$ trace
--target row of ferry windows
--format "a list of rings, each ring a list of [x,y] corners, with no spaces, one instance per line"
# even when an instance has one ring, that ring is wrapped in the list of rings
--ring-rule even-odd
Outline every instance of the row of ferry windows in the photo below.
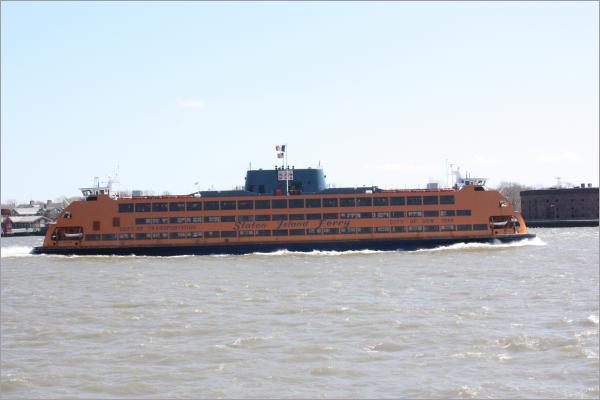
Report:
[[[241,237],[264,236],[290,236],[307,235],[330,234],[346,234],[379,233],[420,232],[474,231],[484,231],[489,229],[488,224],[462,224],[460,225],[427,225],[379,227],[326,228],[312,229],[292,229],[262,230],[218,231],[192,232],[162,232],[144,233],[96,234],[91,234],[85,235],[85,239],[89,241],[108,240],[130,240],[171,239],[208,238],[224,238]]]
[[[333,219],[359,219],[382,218],[426,217],[471,216],[471,210],[430,210],[428,211],[408,211],[353,213],[343,213],[287,214],[261,215],[217,216],[193,217],[166,217],[144,218],[136,218],[135,222],[137,225],[156,224],[200,223],[235,222],[274,221],[293,221],[310,220]]]
[[[369,197],[347,198],[301,199],[253,200],[225,201],[183,202],[131,203],[119,204],[118,209],[120,213],[131,212],[149,212],[182,211],[215,210],[258,209],[305,208],[382,206],[395,205],[401,206],[406,205],[426,205],[451,204],[455,203],[454,195],[444,195],[440,196],[418,196],[396,197]]]

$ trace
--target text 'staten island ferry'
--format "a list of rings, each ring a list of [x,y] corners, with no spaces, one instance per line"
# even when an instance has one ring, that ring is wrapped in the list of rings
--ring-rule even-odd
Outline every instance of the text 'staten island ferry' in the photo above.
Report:
[[[204,191],[182,196],[119,196],[111,193],[110,186],[82,189],[84,199],[71,203],[54,224],[49,227],[42,246],[34,248],[33,253],[65,254],[146,255],[232,254],[274,251],[284,249],[295,251],[328,250],[408,250],[433,247],[461,242],[503,242],[535,237],[529,233],[522,217],[498,191],[484,189],[485,179],[459,178],[452,189],[384,190],[374,187],[346,188],[326,188],[323,169],[297,169],[286,167],[271,170],[251,170],[247,172],[244,190],[224,191]]]

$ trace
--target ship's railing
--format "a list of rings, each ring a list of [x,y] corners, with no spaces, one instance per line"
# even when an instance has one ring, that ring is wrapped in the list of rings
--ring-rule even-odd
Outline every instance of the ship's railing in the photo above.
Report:
[[[451,188],[439,188],[437,189],[382,189],[381,188],[380,193],[398,193],[413,192],[417,192],[421,193],[426,192],[454,192],[458,190]]]

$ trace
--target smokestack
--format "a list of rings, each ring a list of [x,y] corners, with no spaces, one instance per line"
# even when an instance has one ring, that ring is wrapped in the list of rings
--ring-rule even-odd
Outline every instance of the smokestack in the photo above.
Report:
[[[585,183],[581,183],[581,188],[585,188]]]

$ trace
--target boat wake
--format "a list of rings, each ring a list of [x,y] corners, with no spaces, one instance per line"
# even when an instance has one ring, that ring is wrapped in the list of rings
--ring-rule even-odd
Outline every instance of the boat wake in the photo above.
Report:
[[[500,249],[520,247],[531,246],[544,246],[548,244],[538,237],[534,237],[534,238],[505,243],[499,241],[490,243],[466,243],[462,242],[446,246],[441,246],[429,249],[419,249],[410,252],[412,253],[430,252],[451,251],[477,250],[496,249]]]
[[[354,255],[379,254],[386,253],[392,253],[397,251],[391,250],[386,251],[380,250],[370,250],[367,249],[363,250],[350,250],[344,251],[324,250],[302,251],[279,250],[272,252],[253,252],[244,256],[287,256],[291,255],[308,256],[331,256]]]
[[[25,257],[34,256],[31,253],[34,247],[30,246],[10,246],[8,247],[2,247],[0,250],[0,257],[4,258],[15,257],[13,258],[21,257]]]
[[[168,258],[209,257],[245,257],[268,256],[272,257],[299,256],[341,256],[366,255],[392,253],[420,253],[452,251],[462,251],[500,249],[529,246],[544,246],[548,244],[538,237],[535,238],[506,243],[458,243],[446,246],[441,246],[429,249],[420,249],[409,251],[385,250],[350,250],[344,251],[324,250],[302,251],[279,250],[271,252],[255,252],[243,255],[223,254],[217,254],[205,256],[189,255],[159,256],[114,255],[38,255],[32,254],[33,247],[29,246],[17,246],[1,247],[1,258],[44,257],[60,257],[77,258],[82,257],[105,258],[153,257]]]

